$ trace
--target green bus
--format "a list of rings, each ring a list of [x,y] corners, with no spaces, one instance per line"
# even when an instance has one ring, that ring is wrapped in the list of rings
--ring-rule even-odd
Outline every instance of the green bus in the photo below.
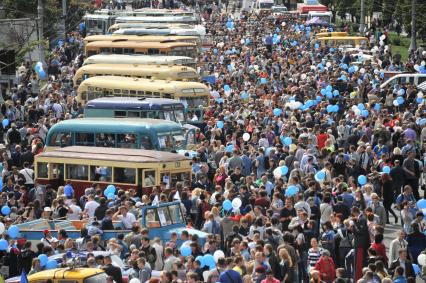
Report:
[[[178,123],[171,121],[156,119],[130,118],[80,118],[62,121],[51,127],[47,135],[45,149],[48,150],[60,147],[75,146],[108,147],[115,148],[129,148],[164,151],[174,152],[193,148],[195,144],[195,130],[191,129],[185,134],[182,126]]]

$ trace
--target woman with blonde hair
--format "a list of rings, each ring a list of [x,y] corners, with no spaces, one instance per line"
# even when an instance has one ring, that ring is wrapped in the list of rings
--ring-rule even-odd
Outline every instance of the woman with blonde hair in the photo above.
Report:
[[[219,208],[215,206],[213,206],[211,210],[212,215],[213,213],[214,219],[214,220],[220,223],[221,223],[222,218],[221,218],[219,214],[220,212]]]
[[[283,248],[279,250],[280,265],[281,274],[282,282],[287,283],[293,282],[294,279],[295,263],[293,263],[291,258],[288,252],[285,248]]]
[[[64,186],[59,186],[57,192],[57,197],[60,197],[65,196],[64,191]]]

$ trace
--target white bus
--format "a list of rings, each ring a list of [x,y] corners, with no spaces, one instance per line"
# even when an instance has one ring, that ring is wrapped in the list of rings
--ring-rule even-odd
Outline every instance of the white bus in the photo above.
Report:
[[[181,56],[164,56],[142,55],[134,55],[112,54],[99,54],[88,57],[84,62],[83,65],[94,64],[121,64],[144,65],[171,65],[186,66],[196,68],[196,63],[194,59],[189,57]]]

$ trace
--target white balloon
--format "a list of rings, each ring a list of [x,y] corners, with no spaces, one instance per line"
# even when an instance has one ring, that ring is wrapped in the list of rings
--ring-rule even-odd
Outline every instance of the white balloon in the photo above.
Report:
[[[399,104],[397,100],[395,100],[397,99],[393,100],[393,105],[395,106],[399,106]]]
[[[383,41],[386,39],[386,34],[385,36],[384,34],[380,36],[380,40]]]
[[[352,111],[356,111],[358,109],[357,105],[354,105],[351,107]]]
[[[365,68],[362,68],[359,70],[361,74],[364,74],[366,72]]]
[[[426,254],[420,254],[417,259],[418,260],[418,264],[423,266],[426,265]]]
[[[310,69],[315,71],[316,70],[316,66],[312,65],[311,64]]]
[[[289,106],[291,110],[294,110],[299,109],[302,105],[302,103],[298,101],[294,101],[292,102],[291,102]]]
[[[281,25],[282,27],[286,26],[286,23],[284,22],[283,21]]]
[[[242,202],[240,198],[236,198],[232,200],[232,204],[233,208],[240,208],[242,204]]]
[[[5,232],[5,227],[3,223],[1,221],[0,223],[0,235],[3,234],[4,230]]]
[[[133,278],[128,282],[131,283],[141,283],[139,279],[137,278]]]
[[[359,116],[361,114],[361,110],[358,108],[354,110],[355,115]]]
[[[245,42],[245,40],[243,39],[242,40],[241,38],[240,43],[242,46]]]
[[[274,177],[277,179],[281,178],[282,176],[281,172],[281,168],[279,167],[277,167],[273,172]]]
[[[423,60],[421,63],[422,66],[425,66],[426,64],[426,62]]]
[[[246,141],[246,142],[250,140],[250,134],[248,133],[244,133],[243,136],[243,140]]]
[[[306,74],[302,74],[301,77],[302,80],[305,80],[307,76]]]
[[[418,99],[419,98],[423,98],[423,94],[420,90],[417,94]]]
[[[414,67],[415,70],[419,72],[420,70],[420,66],[417,64],[415,64]]]
[[[215,251],[213,256],[216,263],[217,263],[219,258],[225,258],[225,255],[223,251],[222,250],[219,250]]]

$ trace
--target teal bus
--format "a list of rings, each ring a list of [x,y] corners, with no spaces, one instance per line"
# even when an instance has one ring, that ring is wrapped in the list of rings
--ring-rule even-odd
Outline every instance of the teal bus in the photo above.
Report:
[[[195,130],[191,129],[185,135],[183,127],[179,124],[171,121],[155,119],[127,118],[79,118],[62,121],[51,127],[47,135],[45,149],[48,150],[60,147],[73,146],[107,147],[116,148],[131,148],[175,152],[195,147]]]

